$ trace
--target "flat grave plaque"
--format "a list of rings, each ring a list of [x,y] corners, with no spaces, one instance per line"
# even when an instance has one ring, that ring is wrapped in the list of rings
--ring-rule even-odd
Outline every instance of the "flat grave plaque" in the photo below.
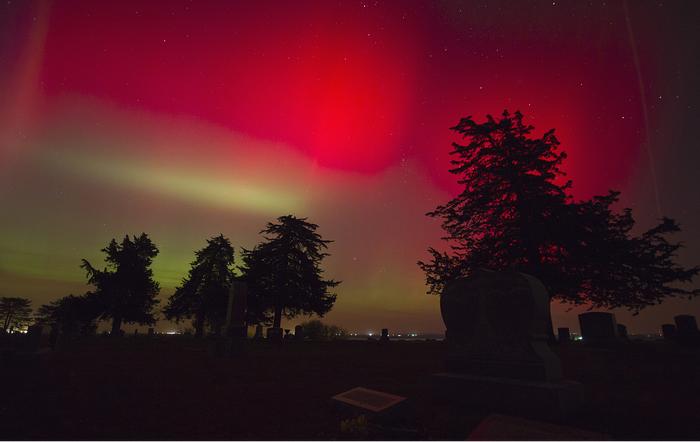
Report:
[[[357,387],[334,396],[331,398],[334,400],[359,408],[373,412],[379,413],[405,400],[407,398],[361,387]]]

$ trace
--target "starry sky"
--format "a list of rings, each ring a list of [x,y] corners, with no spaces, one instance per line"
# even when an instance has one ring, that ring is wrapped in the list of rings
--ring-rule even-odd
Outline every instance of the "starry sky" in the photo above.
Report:
[[[640,229],[650,228],[662,213],[679,220],[683,228],[680,261],[688,266],[700,262],[700,200],[696,192],[699,157],[697,141],[700,64],[697,2],[639,1],[400,1],[139,1],[99,2],[76,0],[34,1],[2,0],[0,16],[0,295],[30,297],[35,306],[87,288],[79,260],[102,261],[100,250],[111,238],[146,231],[161,250],[153,265],[163,300],[173,291],[206,238],[223,232],[237,248],[254,246],[265,223],[285,213],[309,217],[325,238],[333,239],[325,274],[343,281],[328,321],[358,332],[375,330],[443,332],[437,297],[425,295],[424,277],[415,262],[427,257],[427,246],[440,246],[440,223],[423,215],[460,191],[448,170],[452,126],[463,116],[521,110],[540,133],[554,127],[569,157],[564,168],[574,183],[573,196],[584,199],[612,188],[621,190],[624,206],[633,208]],[[651,333],[680,313],[700,314],[699,301],[673,300],[635,316],[617,310],[617,318],[633,333]],[[576,310],[553,304],[554,325],[578,328]]]

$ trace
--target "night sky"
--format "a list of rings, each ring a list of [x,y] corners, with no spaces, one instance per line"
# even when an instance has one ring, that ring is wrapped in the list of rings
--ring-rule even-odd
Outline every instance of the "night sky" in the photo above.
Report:
[[[521,110],[540,133],[554,127],[569,158],[563,167],[574,182],[574,197],[585,198],[614,189],[622,190],[622,204],[633,208],[640,229],[651,228],[661,213],[678,219],[683,229],[680,262],[689,265],[700,263],[700,199],[697,188],[700,153],[697,142],[700,65],[699,2],[629,1],[628,11],[622,1],[397,1],[239,2],[217,1],[37,1],[1,0],[0,19],[0,295],[30,297],[35,307],[70,293],[82,294],[87,288],[79,259],[102,262],[100,250],[111,238],[146,231],[161,250],[153,265],[164,301],[186,273],[194,253],[209,237],[223,232],[239,251],[254,246],[265,223],[287,213],[310,217],[325,238],[333,239],[325,274],[343,281],[328,321],[361,332],[388,327],[393,331],[443,332],[437,297],[425,294],[424,276],[415,262],[427,257],[427,246],[440,246],[440,223],[423,215],[460,190],[447,170],[452,127],[462,116]],[[700,316],[700,301],[677,300],[644,311],[638,316],[615,312],[632,333],[656,332],[660,324],[683,312]],[[554,325],[578,328],[576,311],[554,304]],[[173,328],[163,321],[160,330]]]

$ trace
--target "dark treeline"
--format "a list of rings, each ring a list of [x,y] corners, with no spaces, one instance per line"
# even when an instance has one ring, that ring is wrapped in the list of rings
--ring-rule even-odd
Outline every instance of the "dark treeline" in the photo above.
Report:
[[[234,267],[234,248],[229,239],[222,235],[208,239],[206,246],[196,252],[189,271],[161,311],[166,318],[178,322],[191,319],[197,337],[201,337],[207,333],[220,334],[225,321],[229,294],[235,281],[248,284],[247,325],[272,325],[279,329],[282,317],[292,318],[300,314],[315,314],[321,317],[331,309],[337,296],[328,291],[338,285],[338,281],[323,279],[321,264],[330,241],[323,239],[316,231],[319,226],[287,214],[270,223],[261,232],[264,240],[251,250],[242,249],[242,265]],[[81,267],[86,270],[87,282],[95,288],[81,296],[69,295],[39,308],[37,314],[37,322],[57,326],[60,332],[78,334],[93,334],[100,320],[112,320],[111,334],[120,335],[122,323],[151,325],[156,322],[160,286],[153,278],[151,264],[160,251],[146,233],[136,236],[126,235],[120,243],[113,239],[104,249],[106,266],[100,270],[84,259]]]

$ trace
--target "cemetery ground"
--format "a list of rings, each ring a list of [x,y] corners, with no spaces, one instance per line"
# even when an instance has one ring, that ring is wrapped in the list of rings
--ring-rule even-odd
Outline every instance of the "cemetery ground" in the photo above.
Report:
[[[182,336],[139,336],[113,340],[98,337],[66,345],[60,350],[36,354],[6,351],[2,355],[3,402],[0,406],[1,439],[278,439],[464,439],[489,411],[460,407],[432,397],[430,374],[442,371],[446,348],[443,342],[390,342],[386,344],[357,341],[272,343],[248,341],[246,349],[233,356],[214,356],[206,341]],[[700,350],[663,342],[633,342],[606,348],[592,348],[577,342],[553,348],[561,356],[565,377],[583,383],[586,402],[581,411],[559,423],[606,434],[615,439],[700,439]],[[371,424],[345,425],[341,432],[341,419],[348,417],[331,402],[332,395],[360,386],[408,397],[406,410],[409,424],[396,431]]]

